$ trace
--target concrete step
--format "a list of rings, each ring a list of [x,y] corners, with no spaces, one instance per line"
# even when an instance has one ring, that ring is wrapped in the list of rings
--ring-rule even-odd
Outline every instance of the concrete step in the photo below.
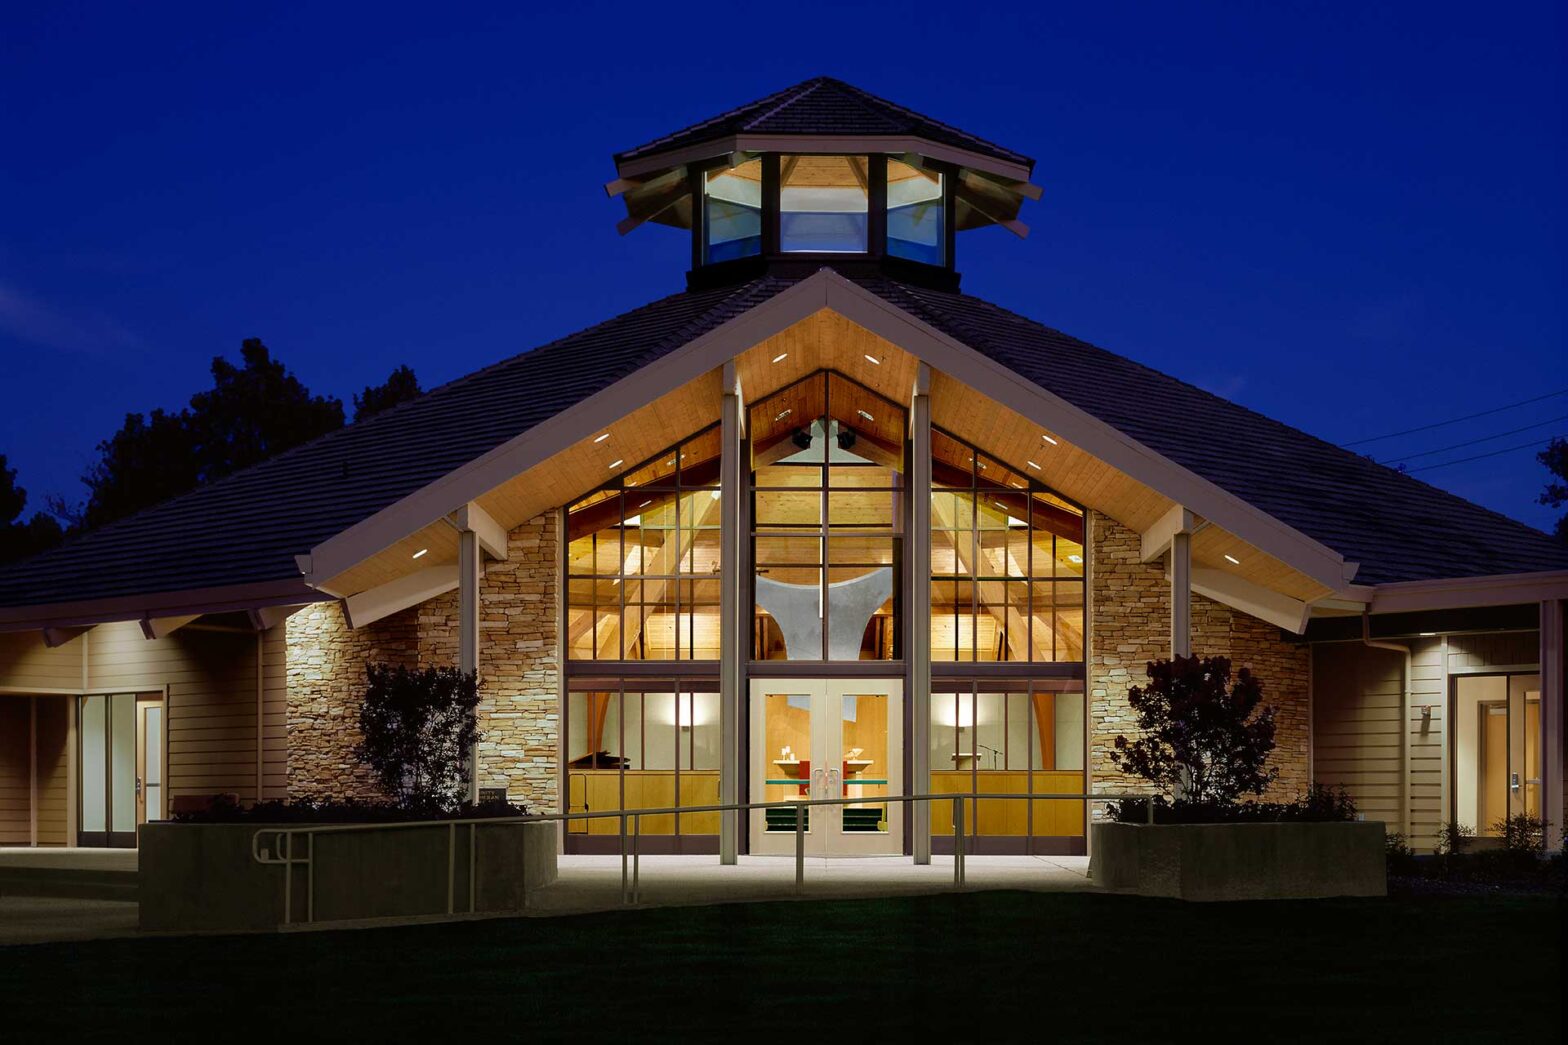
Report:
[[[138,897],[138,871],[96,868],[62,868],[19,866],[0,866],[0,896],[111,900],[135,902]]]

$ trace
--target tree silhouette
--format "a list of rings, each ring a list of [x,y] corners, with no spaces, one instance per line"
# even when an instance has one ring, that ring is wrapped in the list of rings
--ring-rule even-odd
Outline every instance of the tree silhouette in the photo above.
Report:
[[[1568,503],[1568,439],[1554,437],[1545,449],[1537,454],[1538,461],[1550,471],[1554,479],[1549,481],[1539,498],[1538,503],[1553,508],[1560,508]],[[1568,544],[1568,512],[1558,519],[1555,529],[1556,537]]]
[[[413,370],[405,364],[396,367],[382,385],[366,386],[363,392],[353,397],[355,423],[362,421],[401,403],[415,399],[423,393]]]
[[[0,563],[12,562],[52,547],[62,539],[62,529],[55,519],[43,512],[35,512],[28,521],[21,521],[27,502],[27,491],[16,484],[16,471],[8,466],[6,456],[0,453]]]

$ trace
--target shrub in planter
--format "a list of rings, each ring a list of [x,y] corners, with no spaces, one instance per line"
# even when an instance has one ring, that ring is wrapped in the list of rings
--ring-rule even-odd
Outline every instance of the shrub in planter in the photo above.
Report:
[[[461,804],[467,796],[466,767],[469,751],[481,738],[476,725],[476,711],[479,699],[477,675],[455,669],[430,667],[417,669],[374,664],[367,666],[367,685],[358,721],[362,737],[354,752],[373,772],[383,792],[401,807],[453,808]]]
[[[1230,804],[1244,794],[1261,794],[1276,777],[1278,771],[1265,765],[1275,745],[1274,709],[1262,704],[1263,686],[1245,667],[1237,673],[1233,684],[1229,658],[1193,656],[1150,662],[1147,666],[1148,686],[1130,688],[1128,698],[1142,735],[1134,741],[1120,735],[1114,740],[1113,761],[1121,771],[1152,782],[1161,795],[1212,805]]]
[[[1354,803],[1344,789],[1333,789],[1313,784],[1306,793],[1289,802],[1224,802],[1181,799],[1171,802],[1160,796],[1154,796],[1154,823],[1161,824],[1349,822],[1358,819]],[[1114,821],[1124,823],[1148,823],[1147,803],[1142,799],[1108,803],[1108,816]]]
[[[170,819],[183,823],[249,823],[271,825],[361,823],[394,823],[433,820],[463,820],[526,816],[529,812],[526,806],[500,802],[444,807],[430,804],[302,799],[293,801],[267,801],[244,807],[232,802],[217,802],[204,809],[176,814]]]

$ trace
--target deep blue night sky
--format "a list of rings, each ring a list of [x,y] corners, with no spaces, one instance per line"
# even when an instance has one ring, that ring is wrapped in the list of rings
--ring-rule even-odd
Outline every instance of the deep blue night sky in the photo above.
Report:
[[[1028,241],[991,228],[959,237],[964,288],[1340,443],[1568,389],[1565,307],[1565,18],[1561,4],[1090,5],[977,7],[794,3],[747,12],[638,4],[581,15],[504,13],[461,5],[272,10],[266,4],[10,5],[0,26],[0,444],[34,498],[85,495],[76,478],[127,411],[179,405],[207,383],[209,358],[258,335],[313,389],[344,398],[406,361],[428,387],[680,288],[689,253],[683,233],[655,226],[617,237],[621,204],[604,196],[613,152],[816,74],[833,75],[1034,156],[1044,199],[1025,207]],[[1419,475],[1544,529],[1553,514],[1534,503],[1546,476],[1527,449]],[[1381,459],[1443,447],[1568,415],[1568,395],[1367,448]],[[1533,441],[1568,428],[1561,421],[1410,463],[1429,464]]]

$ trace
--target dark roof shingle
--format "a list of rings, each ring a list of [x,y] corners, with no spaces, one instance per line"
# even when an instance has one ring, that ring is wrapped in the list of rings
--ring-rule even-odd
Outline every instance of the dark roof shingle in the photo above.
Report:
[[[819,76],[615,155],[617,163],[737,134],[824,136],[863,136],[912,135],[988,157],[1032,168],[1032,159],[833,78]]]

